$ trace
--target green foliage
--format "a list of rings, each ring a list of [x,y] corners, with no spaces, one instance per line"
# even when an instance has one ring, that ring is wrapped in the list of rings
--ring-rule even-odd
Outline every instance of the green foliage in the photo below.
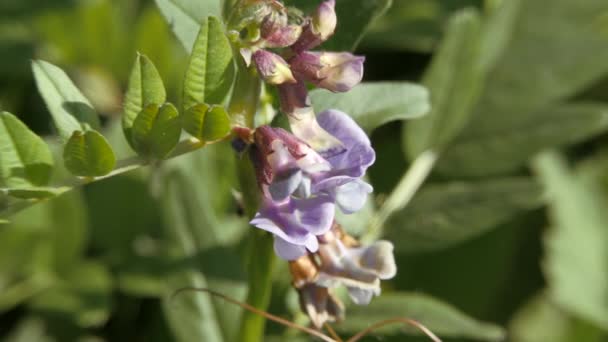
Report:
[[[222,22],[217,17],[208,17],[202,23],[191,54],[184,80],[183,108],[188,109],[195,105],[200,103],[217,104],[221,104],[226,96],[232,84],[235,69],[233,59],[230,43],[225,35]]]
[[[432,52],[446,29],[446,24],[450,16],[458,10],[468,7],[481,6],[482,0],[410,0],[408,1],[394,1],[389,11],[383,16],[372,24],[368,34],[365,35],[362,43],[363,47],[396,50],[412,50],[422,52]]]
[[[30,303],[32,310],[49,315],[68,315],[73,322],[83,327],[100,326],[107,321],[110,311],[110,296],[111,284],[110,275],[103,264],[92,262],[77,265],[67,273],[51,290],[47,291],[43,295],[35,297]]]
[[[551,301],[545,293],[534,297],[517,312],[510,325],[510,330],[513,340],[524,342],[533,342],[552,341],[559,342],[582,341],[596,342],[603,341],[600,330],[592,326],[587,322],[573,318],[565,312],[557,305]]]
[[[331,51],[354,50],[358,45],[367,29],[391,7],[393,0],[338,0],[336,3],[336,13],[340,19],[340,23],[334,36],[328,42],[323,45],[323,48]]]
[[[585,181],[570,171],[562,158],[554,153],[547,152],[538,156],[534,161],[534,168],[547,191],[550,214],[553,227],[545,236],[546,255],[544,265],[549,282],[548,296],[566,310],[580,318],[594,323],[606,330],[608,326],[608,285],[606,279],[600,276],[608,267],[608,251],[606,244],[608,233],[605,228],[608,223],[608,216],[605,209],[608,202],[603,194],[596,185]]]
[[[489,17],[494,20],[494,27],[489,22],[485,37],[484,50],[504,44],[499,53],[487,50],[482,64],[489,72],[472,119],[453,144],[446,150],[446,164],[443,168],[461,171],[459,176],[476,176],[502,174],[524,164],[526,160],[541,148],[578,141],[577,137],[590,137],[598,132],[589,128],[592,123],[591,112],[598,112],[589,107],[588,122],[581,118],[579,122],[570,124],[562,130],[563,137],[559,139],[543,130],[539,132],[539,125],[536,120],[551,120],[545,117],[558,106],[563,106],[563,100],[571,97],[597,80],[608,71],[605,61],[608,55],[608,37],[602,29],[601,16],[608,9],[604,1],[592,0],[581,4],[565,0],[553,3],[550,11],[541,3],[526,1],[503,1],[501,16]],[[471,137],[486,137],[476,142],[478,146],[490,146],[494,143],[493,138],[497,132],[515,132],[529,143],[526,147],[513,147],[512,151],[519,151],[517,158],[511,162],[481,166],[464,170],[458,170],[457,165],[447,165],[453,145],[457,155],[460,140],[466,142]],[[479,159],[498,158],[510,158],[505,155],[496,155],[494,147],[476,151]],[[576,109],[572,109],[572,116],[579,116]],[[567,109],[560,110],[566,116]],[[575,130],[570,137],[569,130]],[[540,39],[544,44],[537,44]]]
[[[74,131],[83,130],[88,128],[99,129],[99,120],[91,104],[82,94],[63,71],[56,66],[44,61],[34,61],[32,66],[38,89],[46,103],[47,107],[51,114],[56,128],[63,139],[67,141],[72,135]]]
[[[431,112],[423,118],[412,122],[405,126],[404,137],[407,152],[411,160],[423,152],[430,149],[443,149],[465,125],[470,115],[478,94],[482,74],[478,63],[480,46],[480,17],[475,11],[469,10],[457,14],[450,20],[446,36],[434,58],[431,65],[424,75],[422,83],[428,88],[431,95]]]
[[[173,31],[186,50],[186,51],[191,52],[201,26],[205,21],[208,16],[222,17],[222,0],[207,0],[203,1],[193,0],[156,0],[157,5],[163,15],[170,24]]]
[[[339,326],[340,330],[354,333],[362,330],[370,326],[370,322],[377,322],[398,317],[414,319],[420,321],[437,334],[444,337],[465,338],[487,341],[502,341],[506,335],[503,329],[495,325],[476,321],[451,306],[424,295],[412,293],[389,293],[375,299],[367,306],[348,306],[349,318]],[[394,333],[405,330],[409,333],[420,333],[411,327],[404,327],[402,323],[394,323],[376,331],[376,333]]]
[[[66,168],[75,175],[85,177],[97,177],[106,175],[112,171],[116,163],[115,155],[106,139],[98,132],[91,130],[85,131],[75,131],[66,144],[63,155],[64,163]]]
[[[533,155],[548,147],[569,145],[580,142],[605,131],[608,126],[608,106],[604,103],[563,103],[545,108],[524,118],[516,126],[497,127],[482,131],[464,135],[449,147],[449,151],[441,160],[437,166],[437,170],[443,174],[464,177],[484,176],[490,174],[500,174],[507,170],[515,170],[526,162]],[[487,155],[493,155],[493,163],[486,163]]]
[[[349,114],[362,128],[368,132],[390,121],[410,119],[417,118],[427,113],[430,107],[428,91],[419,85],[402,82],[382,82],[368,83],[364,82],[346,93],[332,93],[325,90],[313,90],[310,95],[315,110],[319,112],[329,109],[337,109]]]
[[[166,91],[162,80],[154,64],[144,55],[138,54],[129,79],[129,83],[124,102],[124,111],[122,119],[124,133],[129,143],[134,147],[133,128],[134,122],[142,110],[152,104],[161,105],[165,103],[166,97]]]
[[[205,104],[197,104],[186,111],[182,117],[184,129],[193,136],[203,142],[211,142],[222,138],[229,134],[230,126],[230,120],[226,111],[222,106],[209,106]]]
[[[33,132],[15,116],[7,112],[0,112],[0,186],[14,188],[44,185],[49,181],[54,162],[49,149],[45,142]]]
[[[388,219],[385,230],[388,239],[395,242],[398,250],[409,253],[439,249],[445,248],[479,235],[495,227],[525,210],[533,209],[540,205],[540,188],[533,180],[521,177],[519,178],[501,178],[484,181],[456,182],[433,184],[422,188],[413,199],[411,204],[404,209],[397,212]]]
[[[165,158],[174,148],[177,144],[179,140],[181,132],[181,124],[177,109],[172,104],[168,103],[160,107],[155,104],[151,104],[144,108],[137,116],[133,123],[132,130],[132,137],[134,149],[141,155],[154,158],[161,159]]]
[[[310,338],[201,292],[172,293],[185,286],[207,287],[304,325],[284,262],[275,262],[271,235],[247,227],[257,208],[259,194],[248,157],[237,156],[226,142],[189,154],[229,135],[231,126],[265,122],[258,113],[273,113],[276,91],[267,88],[260,106],[260,80],[253,67],[245,66],[226,24],[236,0],[157,0],[153,3],[114,0],[41,2],[11,0],[0,5],[0,248],[0,340],[33,341],[106,339],[176,341],[298,341]],[[385,318],[414,318],[448,341],[603,341],[607,336],[606,252],[608,67],[608,5],[605,0],[570,1],[480,0],[337,0],[338,25],[335,36],[315,50],[354,50],[366,58],[364,83],[345,93],[311,90],[311,99],[316,111],[334,108],[347,112],[369,133],[377,156],[369,181],[376,191],[360,212],[335,218],[350,232],[366,242],[383,236],[394,243],[399,272],[367,306],[347,305],[345,321],[333,327],[349,336]],[[388,341],[424,341],[417,330],[396,323],[371,334]],[[310,14],[322,0],[292,0],[285,2]],[[539,153],[548,148],[562,148],[573,171],[557,153]],[[41,97],[35,96],[27,60],[33,58],[33,77]],[[70,66],[69,77],[61,69],[39,58]],[[129,65],[136,49],[150,57],[138,55],[134,66]],[[46,137],[53,125],[61,138]],[[182,128],[194,137],[179,141]],[[289,50],[272,50],[289,59]],[[117,116],[123,102],[122,129]]]

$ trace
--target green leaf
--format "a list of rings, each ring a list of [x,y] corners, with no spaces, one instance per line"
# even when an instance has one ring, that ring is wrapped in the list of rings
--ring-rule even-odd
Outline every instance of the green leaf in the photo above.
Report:
[[[601,187],[571,172],[562,157],[553,152],[547,152],[538,156],[533,163],[534,169],[547,192],[547,202],[549,206],[549,213],[553,226],[544,238],[545,256],[543,264],[549,287],[548,296],[561,307],[575,316],[594,323],[606,330],[608,329],[608,280],[602,276],[608,268],[608,233],[606,229],[608,225],[607,198],[600,191]]]
[[[65,146],[63,155],[65,167],[74,175],[86,177],[95,177],[105,175],[112,171],[116,163],[116,159],[112,150],[106,139],[100,133],[90,130],[84,132],[80,131],[75,131]]]
[[[202,23],[191,54],[184,80],[183,108],[187,109],[199,103],[217,104],[221,104],[228,92],[232,84],[235,70],[232,58],[232,48],[224,32],[223,24],[217,17],[208,17]]]
[[[357,46],[370,26],[390,8],[393,0],[338,0],[336,3],[336,11],[338,19],[338,24],[335,34],[325,43],[321,46],[324,50],[333,51],[353,51]]]
[[[217,106],[209,106],[205,104],[198,104],[187,110],[183,116],[183,126],[186,131],[198,139],[205,142],[218,140],[229,134],[230,126],[230,120],[226,111],[223,107]]]
[[[504,127],[518,124],[532,113],[546,107],[549,103],[573,96],[608,73],[608,37],[599,26],[599,22],[608,9],[608,3],[602,0],[588,0],[583,3],[566,0],[556,0],[551,3],[551,11],[547,10],[546,4],[535,1],[520,1],[514,25],[506,45],[489,75],[474,118],[470,131],[485,130],[489,127]],[[543,44],[538,44],[538,39],[542,39]]]
[[[29,304],[32,310],[53,315],[61,315],[68,318],[81,327],[98,327],[104,324],[108,319],[111,307],[110,303],[112,283],[110,273],[103,264],[95,262],[84,262],[73,267],[56,285],[51,287],[41,295],[34,298]]]
[[[337,109],[348,113],[365,131],[370,132],[374,129],[390,121],[417,118],[427,113],[430,107],[428,91],[423,87],[415,84],[403,82],[379,82],[375,83],[363,83],[355,87],[351,91],[344,93],[332,93],[328,91],[319,89],[314,90],[310,93],[312,102],[317,113],[329,109]]]
[[[351,333],[355,333],[367,328],[372,324],[388,319],[399,317],[417,320],[439,336],[453,338],[463,338],[487,341],[502,341],[506,337],[503,329],[496,325],[477,321],[449,305],[431,297],[415,293],[387,293],[374,299],[368,306],[351,306],[347,308],[348,319],[336,326],[340,330]],[[410,334],[420,334],[419,330],[396,323],[374,331],[374,333],[397,333],[404,331]]]
[[[509,325],[509,333],[512,341],[525,342],[542,342],[546,341],[559,342],[583,341],[590,342],[598,342],[602,341],[602,335],[600,330],[596,327],[588,323],[573,317],[563,310],[548,298],[547,293],[541,293],[530,300],[520,309],[516,312]]]
[[[187,52],[191,52],[200,27],[208,16],[212,16],[221,17],[222,13],[222,4],[220,0],[207,0],[203,1],[197,0],[156,0],[156,3],[166,20],[179,40],[183,45]]]
[[[448,151],[438,163],[437,170],[443,174],[459,177],[466,177],[502,174],[506,172],[515,170],[525,164],[531,156],[546,148],[554,146],[562,146],[580,142],[605,131],[608,127],[608,104],[594,103],[567,103],[550,107],[528,116],[515,126],[497,127],[492,127],[482,132],[464,135],[451,144]],[[492,160],[488,163],[488,156],[492,156]]]
[[[533,122],[536,115],[543,117],[548,109],[578,94],[608,73],[608,66],[605,62],[608,58],[608,37],[601,27],[602,15],[608,11],[608,3],[602,0],[590,0],[583,3],[564,0],[553,1],[549,12],[545,4],[534,1],[517,1],[513,4],[509,1],[503,1],[507,10],[512,12],[506,28],[486,30],[484,49],[493,45],[492,41],[502,41],[503,46],[495,56],[484,57],[484,64],[491,67],[472,119],[456,141],[456,147],[460,138],[466,142],[468,137],[487,136],[499,131],[521,131],[522,136],[527,133],[535,134],[536,126],[528,127],[529,122]],[[501,168],[489,166],[487,170],[481,168],[473,171],[472,175],[478,176],[510,171],[516,162]],[[493,161],[495,149],[491,148],[486,151],[478,150],[478,157]],[[546,146],[557,143],[550,137],[539,137],[538,141]],[[449,160],[450,148],[445,151],[445,157]],[[519,159],[517,164],[522,165],[523,160]],[[457,165],[451,168],[458,171]],[[544,44],[537,44],[540,39]]]
[[[69,139],[74,131],[86,129],[88,127],[95,129],[99,129],[100,124],[96,113],[91,104],[82,94],[63,71],[56,66],[44,61],[38,60],[32,61],[32,66],[38,89],[47,106],[52,116],[55,126],[59,132],[60,136],[65,140]]]
[[[172,104],[168,103],[160,107],[155,104],[149,105],[140,112],[133,123],[132,132],[133,145],[135,150],[142,155],[159,159],[165,158],[174,148],[177,144],[179,140],[181,132],[181,123],[177,109]]]
[[[185,268],[177,270],[168,280],[168,285],[172,290],[187,286],[208,287],[240,300],[244,298],[246,288],[239,255],[232,247],[248,229],[245,222],[233,214],[233,206],[230,190],[237,181],[234,166],[235,161],[227,145],[219,145],[213,149],[205,149],[198,153],[193,153],[171,161],[171,168],[167,170],[166,185],[163,192],[161,205],[165,232],[171,247],[171,259],[176,260],[201,260],[195,263],[189,262]],[[173,300],[163,302],[164,313],[178,341],[233,341],[238,332],[240,308],[228,305],[223,301],[198,292],[185,292]],[[216,260],[223,260],[219,265]]]
[[[369,32],[365,35],[361,45],[365,48],[399,50],[411,50],[428,53],[433,51],[444,32],[448,20],[451,14],[467,7],[478,6],[481,1],[471,0],[409,0],[407,1],[394,1],[388,12],[379,20],[375,21],[370,27]]]
[[[26,187],[30,185],[43,185],[48,183],[54,163],[49,149],[45,142],[33,132],[15,116],[7,112],[0,112],[0,184],[4,187]]]
[[[150,104],[155,104],[159,105],[165,103],[166,99],[166,91],[162,80],[157,70],[152,62],[144,55],[138,54],[129,79],[129,83],[124,102],[124,111],[122,119],[123,129],[128,142],[133,146],[133,142],[132,131],[134,122],[139,113]]]
[[[67,187],[27,187],[25,188],[10,188],[4,189],[7,195],[17,198],[24,199],[45,199],[54,197],[59,195],[71,189]]]
[[[445,248],[479,235],[492,229],[523,211],[535,208],[540,204],[540,188],[533,180],[526,178],[501,178],[483,181],[471,182],[454,182],[442,184],[433,184],[422,188],[406,208],[392,214],[385,225],[385,232],[389,240],[393,241],[399,250],[407,252],[417,252]]]
[[[428,88],[431,96],[431,111],[425,117],[408,123],[404,129],[404,141],[408,155],[412,160],[427,149],[441,149],[453,139],[467,122],[477,98],[482,77],[482,73],[478,63],[480,42],[480,21],[479,16],[474,10],[466,10],[458,13],[449,21],[447,33],[424,76],[422,83]]]

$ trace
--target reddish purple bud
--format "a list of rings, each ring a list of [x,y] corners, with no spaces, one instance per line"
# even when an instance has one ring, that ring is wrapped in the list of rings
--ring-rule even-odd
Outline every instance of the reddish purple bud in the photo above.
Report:
[[[363,75],[363,65],[365,58],[361,56],[356,56],[349,53],[319,52],[302,52],[290,60],[291,67],[294,73],[301,75],[307,80],[314,83],[318,86],[334,92],[346,92],[356,85],[361,82]]]
[[[319,45],[331,37],[335,31],[337,24],[337,17],[335,11],[335,0],[329,0],[320,4],[319,6],[304,28],[300,38],[292,47],[295,52],[307,51]]]
[[[301,26],[295,25],[289,25],[287,22],[287,16],[281,13],[273,12],[264,19],[261,25],[261,37],[263,41],[261,46],[269,48],[279,48],[291,46],[297,41],[302,31]]]
[[[287,62],[283,58],[276,54],[263,50],[258,50],[253,53],[252,58],[260,75],[267,83],[275,85],[286,83],[295,83],[296,81]]]

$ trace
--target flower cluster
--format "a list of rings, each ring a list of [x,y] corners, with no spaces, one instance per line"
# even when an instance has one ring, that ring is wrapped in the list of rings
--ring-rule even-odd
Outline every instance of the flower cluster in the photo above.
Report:
[[[380,293],[380,279],[392,278],[396,271],[391,242],[382,241],[363,247],[353,238],[347,235],[335,220],[336,208],[349,215],[362,208],[373,188],[361,178],[375,160],[375,153],[366,134],[349,115],[337,110],[327,110],[316,115],[311,105],[306,87],[307,83],[335,92],[346,92],[362,80],[364,58],[344,52],[321,52],[311,51],[332,36],[337,26],[334,0],[327,0],[309,17],[294,15],[287,9],[275,2],[273,6],[252,7],[259,17],[259,31],[241,49],[241,54],[247,63],[253,63],[266,84],[277,85],[281,109],[289,118],[291,132],[266,125],[259,127],[245,139],[250,143],[249,153],[255,167],[262,198],[260,208],[250,224],[273,234],[275,251],[282,258],[289,261],[295,285],[299,292],[302,307],[316,326],[342,317],[343,306],[329,289],[345,285],[354,303],[367,305],[373,296]]]

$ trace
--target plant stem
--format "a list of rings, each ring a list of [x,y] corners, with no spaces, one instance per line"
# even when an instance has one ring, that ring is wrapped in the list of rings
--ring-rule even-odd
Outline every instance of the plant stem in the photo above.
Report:
[[[272,288],[272,275],[274,260],[273,240],[271,235],[264,231],[252,228],[249,235],[245,258],[248,275],[249,292],[247,298],[247,303],[258,310],[265,311],[269,305]],[[254,128],[254,117],[259,105],[261,89],[261,81],[252,67],[246,67],[242,59],[237,58],[238,71],[232,96],[228,111],[231,115],[233,124],[239,124],[250,128]],[[259,206],[260,193],[252,164],[248,158],[244,158],[238,162],[239,179],[243,196],[245,210],[247,217],[253,217]],[[242,316],[241,325],[238,337],[238,342],[256,342],[264,340],[264,334],[265,318],[250,311],[244,311]]]
[[[369,227],[368,232],[364,240],[376,240],[381,234],[382,227],[388,218],[396,211],[400,210],[406,206],[423,183],[431,171],[438,157],[437,152],[429,150],[424,152],[417,157],[399,182],[397,186],[389,196],[372,220]]]

